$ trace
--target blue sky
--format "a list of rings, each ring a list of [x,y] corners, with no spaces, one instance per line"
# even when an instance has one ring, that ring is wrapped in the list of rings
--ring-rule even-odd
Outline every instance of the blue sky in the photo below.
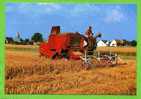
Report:
[[[43,34],[44,39],[47,39],[49,34],[50,34],[51,27],[54,25],[60,25],[61,27],[61,31],[64,32],[79,32],[83,35],[88,27],[88,26],[92,26],[94,34],[97,32],[101,32],[102,34],[102,39],[110,40],[115,39],[123,39],[132,40],[136,39],[136,33],[137,35],[136,26],[136,5],[130,4],[78,4],[65,4],[45,3],[7,3],[6,6],[6,36],[16,37],[16,32],[20,32],[22,38],[31,38],[31,37],[35,32],[39,32]]]

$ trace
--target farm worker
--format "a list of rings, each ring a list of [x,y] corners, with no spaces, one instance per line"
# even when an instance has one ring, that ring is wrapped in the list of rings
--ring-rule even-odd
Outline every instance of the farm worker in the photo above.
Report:
[[[90,25],[89,27],[86,31],[85,34],[88,38],[89,37],[93,36],[92,29],[92,27]]]
[[[96,42],[94,41],[97,40],[93,37],[92,28],[90,25],[89,27],[86,31],[85,34],[88,39],[88,49],[86,50],[93,51],[94,47]]]

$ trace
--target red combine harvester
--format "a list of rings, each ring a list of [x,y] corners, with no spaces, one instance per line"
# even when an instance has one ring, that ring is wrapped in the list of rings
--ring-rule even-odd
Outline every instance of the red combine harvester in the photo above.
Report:
[[[96,39],[99,37],[101,37],[101,33],[97,33],[94,37],[92,32],[92,28],[91,25],[85,33],[86,36],[79,34],[81,33],[75,32],[77,33],[68,32],[60,33],[60,26],[53,26],[47,42],[43,42],[41,43],[39,49],[41,57],[42,56],[44,56],[48,58],[55,59],[59,59],[63,58],[68,59],[80,60],[80,58],[83,62],[83,65],[87,68],[88,68],[93,64],[100,66],[112,66],[117,64],[117,60],[119,59],[118,55],[115,53],[114,53],[108,52],[110,53],[105,52],[103,53],[95,51],[97,46],[96,45]]]
[[[86,50],[92,51],[96,48],[93,47],[96,46],[96,38],[101,36],[101,34],[98,35],[94,37],[92,35],[91,27],[90,26],[86,33],[87,37],[77,32],[76,33],[68,32],[60,33],[60,26],[53,26],[51,32],[50,36],[49,37],[47,42],[42,42],[40,45],[40,50],[39,48],[40,54],[41,56],[45,56],[45,57],[54,59],[56,58],[60,58],[75,59],[75,60],[80,59],[80,55],[81,57],[82,55],[85,51]]]

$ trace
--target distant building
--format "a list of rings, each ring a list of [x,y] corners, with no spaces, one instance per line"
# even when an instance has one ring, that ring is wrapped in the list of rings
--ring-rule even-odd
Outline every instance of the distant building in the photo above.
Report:
[[[15,38],[14,37],[14,42],[20,43],[21,42],[20,33],[18,31],[17,34]]]
[[[106,40],[99,40],[97,43],[97,47],[104,47],[108,46],[107,43],[109,42]]]
[[[110,44],[111,47],[124,46],[125,44],[126,43],[122,40],[112,40]]]

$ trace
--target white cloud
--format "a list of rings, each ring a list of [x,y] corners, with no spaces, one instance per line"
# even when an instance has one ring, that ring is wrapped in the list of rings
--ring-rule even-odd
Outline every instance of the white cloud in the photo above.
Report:
[[[51,13],[49,12],[51,12],[60,10],[62,7],[60,4],[52,3],[37,3],[36,6],[45,8],[43,10],[43,11]]]
[[[62,8],[61,5],[57,4],[48,4],[44,6],[47,6],[43,8],[45,8],[44,11],[48,13],[54,13],[52,12],[57,11],[61,9]]]
[[[31,13],[34,14],[49,13],[60,10],[61,9],[61,5],[53,3],[19,3],[21,4],[17,3],[15,3],[13,4],[7,5],[6,8],[6,12],[17,12],[21,14],[27,14]]]
[[[73,9],[70,9],[70,14],[76,15],[83,14],[91,12],[92,13],[96,13],[100,11],[100,7],[97,6],[93,4],[78,4],[80,5],[75,5]]]
[[[107,23],[118,23],[126,19],[126,15],[125,14],[122,10],[122,7],[118,5],[114,6],[116,5],[102,5],[90,4],[86,4],[82,5],[84,4],[78,4],[80,5],[75,5],[73,9],[70,10],[70,14],[74,16],[81,15],[87,15],[92,14],[96,16],[101,20]]]
[[[124,14],[120,6],[116,6],[112,9],[107,10],[107,13],[106,11],[104,21],[108,23],[112,23],[119,22],[123,21],[126,17],[125,12]]]
[[[118,22],[118,23],[126,19],[126,16],[122,9],[122,7],[118,5],[117,6],[113,5],[106,5],[90,4],[64,4],[48,3],[19,3],[21,4],[17,3],[11,4],[11,2],[9,6],[9,4],[5,7],[7,7],[6,12],[18,12],[20,14],[28,16],[30,15],[33,16],[41,16],[43,14],[48,14],[61,13],[61,14],[66,16],[67,15],[68,17],[73,16],[77,16],[78,14],[79,18],[82,14],[82,16],[86,16],[90,15],[95,16],[101,20],[107,23],[113,23]]]

